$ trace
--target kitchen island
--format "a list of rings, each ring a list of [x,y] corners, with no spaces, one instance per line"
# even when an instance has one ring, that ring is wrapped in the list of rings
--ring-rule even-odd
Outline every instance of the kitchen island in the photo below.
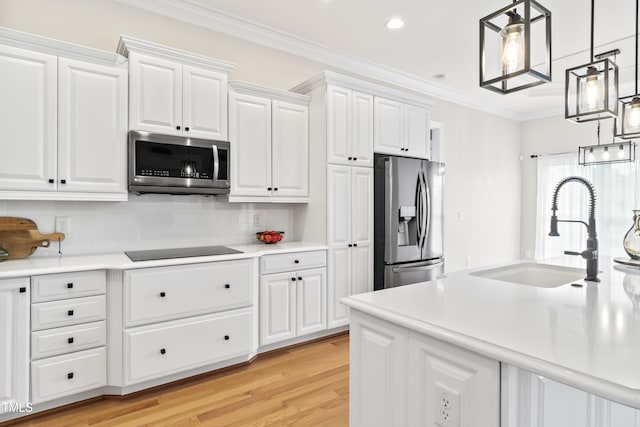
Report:
[[[611,264],[605,260],[601,266],[600,283],[575,281],[553,288],[542,288],[475,276],[473,271],[456,273],[434,281],[348,297],[341,301],[351,308],[351,401],[350,414],[352,426],[393,425],[422,425],[491,427],[562,426],[597,426],[634,427],[640,425],[640,313],[637,304],[640,287],[640,270]]]

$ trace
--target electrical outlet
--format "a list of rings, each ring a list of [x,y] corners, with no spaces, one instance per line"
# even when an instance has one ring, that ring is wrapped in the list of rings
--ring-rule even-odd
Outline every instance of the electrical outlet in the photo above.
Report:
[[[466,267],[470,267],[471,265],[471,257],[469,256],[467,256],[465,261],[466,263]]]
[[[67,237],[70,233],[70,218],[68,217],[56,217],[55,220],[55,230],[56,232],[65,234]]]
[[[532,257],[532,251],[530,250],[525,250],[524,255],[526,260],[527,259],[531,259]]]
[[[435,396],[435,403],[434,407],[435,411],[435,422],[438,427],[460,427],[460,394],[457,392],[437,382],[435,386],[436,391]]]
[[[465,215],[463,211],[458,211],[458,221],[463,221],[465,217]]]
[[[253,216],[253,227],[256,228],[263,228],[264,226],[263,215],[259,213],[255,213]]]

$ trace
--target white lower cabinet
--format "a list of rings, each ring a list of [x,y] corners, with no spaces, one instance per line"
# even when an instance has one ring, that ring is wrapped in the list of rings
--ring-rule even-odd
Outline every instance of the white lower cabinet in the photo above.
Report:
[[[236,311],[196,317],[126,330],[124,334],[125,384],[131,384],[214,363],[226,359],[247,354],[251,351],[251,342],[252,318],[250,308]]]
[[[260,293],[260,344],[265,345],[324,330],[327,326],[326,319],[326,268],[311,269],[266,275],[261,276]]]
[[[607,400],[581,390],[507,364],[502,364],[502,400],[503,404],[502,427],[562,427],[573,426],[606,427],[640,427],[640,410],[636,409]]]
[[[405,328],[352,310],[350,341],[350,425],[354,427],[363,426],[421,426],[500,427],[500,363],[412,331]]]
[[[29,400],[29,282],[29,278],[0,280],[0,414],[9,410],[12,405],[22,409]]]

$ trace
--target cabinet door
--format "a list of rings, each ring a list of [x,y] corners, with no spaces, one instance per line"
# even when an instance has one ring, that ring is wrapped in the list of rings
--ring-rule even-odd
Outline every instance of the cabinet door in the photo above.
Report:
[[[0,146],[2,150],[0,157],[0,190],[56,190],[55,180],[57,176],[56,165],[57,116],[56,95],[57,87],[56,74],[57,57],[5,46],[0,46]]]
[[[297,273],[296,294],[297,292],[297,336],[303,335],[324,330],[327,328],[326,315],[326,268],[302,270]]]
[[[29,278],[20,278],[18,279],[6,279],[0,281],[0,414],[10,409],[11,405],[19,405],[22,409],[29,400],[29,336],[30,332],[29,317]],[[21,287],[25,292],[20,292]]]
[[[350,165],[354,162],[348,158],[352,158],[352,148],[351,144],[352,134],[351,127],[352,121],[351,116],[353,108],[351,90],[333,86],[328,86],[327,91],[327,162],[330,164],[337,164]]]
[[[405,152],[400,149],[405,149],[404,138],[404,121],[403,116],[404,104],[399,102],[379,97],[375,97],[374,104],[374,123],[375,127],[374,138],[374,151],[389,154],[404,154]]]
[[[405,105],[405,139],[406,137],[405,147],[408,148],[407,154],[414,157],[429,159],[431,157],[430,148],[430,110],[426,108],[410,105]]]
[[[351,144],[352,148],[351,153],[353,157],[353,165],[373,167],[373,143],[374,127],[373,96],[368,94],[354,91],[352,94],[352,123],[351,127],[352,131]]]
[[[270,197],[271,177],[271,100],[255,96],[236,93],[232,91],[229,95],[229,133],[231,148],[231,186],[230,195]]]
[[[309,121],[308,106],[273,100],[272,105],[273,122],[272,135],[272,172],[273,196],[280,197],[307,197],[309,193]]]
[[[127,94],[127,71],[68,59],[59,58],[58,81],[58,175],[60,191],[126,193],[126,189]]]
[[[131,53],[129,57],[130,87],[129,110],[129,125],[130,129],[156,132],[173,135],[182,135],[182,64],[154,57]]]
[[[290,272],[262,276],[260,286],[260,344],[265,345],[296,337],[296,288],[297,278],[294,272]]]
[[[411,333],[409,340],[409,353],[408,370],[411,374],[408,379],[409,388],[408,397],[409,426],[441,426],[450,425],[464,427],[487,426],[500,426],[500,363],[427,336]]]
[[[407,352],[408,332],[402,328],[363,314],[353,310],[350,331],[350,427],[374,427],[403,426],[407,425]],[[494,426],[499,424],[476,424],[480,426]]]
[[[352,254],[352,265],[350,294],[357,294],[373,290],[373,169],[367,168],[353,167],[351,181],[352,192],[351,201],[351,223],[353,248],[351,248]]]
[[[346,248],[348,244],[352,243],[351,219],[352,199],[351,189],[352,183],[351,168],[346,166],[327,165],[327,207],[328,211],[327,216],[327,242],[330,247],[341,247]]]
[[[349,324],[349,309],[339,301],[351,294],[352,260],[353,251],[349,247],[338,247],[328,249],[328,255],[327,270],[328,278],[327,293],[328,319],[327,323],[329,328],[333,328]]]
[[[183,135],[208,139],[227,140],[227,74],[190,66],[184,65],[182,70],[183,76]]]

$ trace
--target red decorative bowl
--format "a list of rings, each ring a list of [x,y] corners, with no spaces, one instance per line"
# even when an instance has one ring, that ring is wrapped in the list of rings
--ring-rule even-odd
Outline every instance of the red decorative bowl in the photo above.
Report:
[[[283,239],[284,231],[272,231],[267,230],[255,233],[258,240],[266,244],[273,244],[278,242]]]

